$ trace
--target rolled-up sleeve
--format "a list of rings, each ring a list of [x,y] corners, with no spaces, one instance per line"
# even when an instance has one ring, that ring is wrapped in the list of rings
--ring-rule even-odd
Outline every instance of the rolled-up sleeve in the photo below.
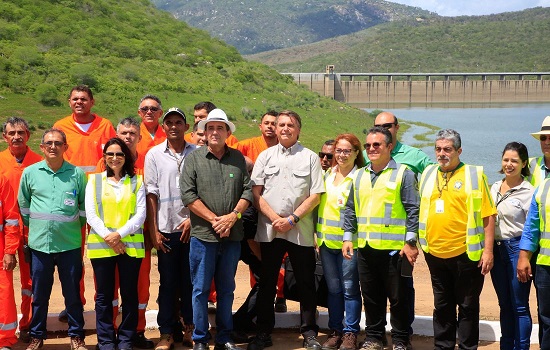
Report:
[[[148,152],[145,158],[145,165],[144,174],[145,188],[146,194],[153,194],[160,198],[159,192],[157,171],[157,167],[156,160],[152,152]]]
[[[540,215],[538,205],[536,201],[536,196],[538,191],[538,187],[533,194],[529,210],[523,230],[519,246],[520,249],[523,250],[534,252],[538,249],[539,245],[540,231]]]

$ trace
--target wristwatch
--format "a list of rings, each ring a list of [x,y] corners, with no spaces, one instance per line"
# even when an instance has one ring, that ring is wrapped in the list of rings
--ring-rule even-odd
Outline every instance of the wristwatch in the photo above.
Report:
[[[236,214],[237,218],[237,219],[241,219],[242,215],[239,211],[235,210],[231,211]]]
[[[298,223],[300,220],[300,218],[296,215],[293,213],[289,215],[292,216],[294,219],[295,223]]]
[[[411,246],[414,246],[415,247],[417,243],[417,239],[416,238],[412,238],[408,240],[407,239],[406,243]]]

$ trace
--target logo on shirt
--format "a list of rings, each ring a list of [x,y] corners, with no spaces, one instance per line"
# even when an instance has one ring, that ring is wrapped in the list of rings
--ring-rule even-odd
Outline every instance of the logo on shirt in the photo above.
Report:
[[[459,181],[455,181],[454,186],[454,187],[456,190],[460,190],[463,184],[462,181],[458,180]]]

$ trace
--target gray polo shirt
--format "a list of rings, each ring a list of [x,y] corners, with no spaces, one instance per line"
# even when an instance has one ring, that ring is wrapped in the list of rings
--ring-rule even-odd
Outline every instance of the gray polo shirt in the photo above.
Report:
[[[189,218],[189,209],[184,206],[181,200],[179,186],[179,178],[189,155],[197,148],[194,144],[186,143],[182,154],[174,154],[168,147],[167,140],[160,144],[151,148],[147,153],[145,159],[145,169],[144,173],[146,190],[146,194],[156,194],[158,201],[158,211],[157,216],[158,229],[160,232],[169,233],[181,231],[176,228],[185,220]]]
[[[206,146],[199,148],[188,157],[180,179],[181,189],[181,198],[185,206],[199,199],[211,211],[218,216],[229,214],[234,210],[240,199],[245,199],[251,203],[253,202],[250,180],[246,167],[244,156],[237,150],[226,146],[226,151],[221,159],[216,158]],[[221,240],[208,221],[191,212],[191,236],[207,242],[216,242]],[[229,240],[240,241],[244,237],[242,220],[237,220],[230,233]]]
[[[521,236],[531,202],[534,191],[534,187],[528,182],[524,180],[521,184],[509,190],[503,196],[499,193],[502,183],[502,179],[492,185],[490,192],[497,209],[498,215],[495,224],[495,240],[506,240]]]
[[[263,185],[262,197],[277,214],[282,217],[287,217],[291,214],[312,194],[320,194],[325,192],[322,169],[318,155],[297,142],[289,148],[285,148],[279,144],[271,147],[261,153],[257,159],[251,177],[252,185]],[[288,232],[282,233],[273,230],[271,221],[263,214],[259,212],[258,225],[255,240],[259,242],[270,242],[275,238],[281,238],[302,246],[313,246],[315,241],[312,211],[304,217]]]

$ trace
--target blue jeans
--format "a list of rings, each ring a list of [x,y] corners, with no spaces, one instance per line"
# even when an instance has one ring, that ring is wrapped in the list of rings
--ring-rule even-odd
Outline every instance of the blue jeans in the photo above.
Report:
[[[83,307],[80,295],[80,280],[82,276],[82,261],[81,248],[58,253],[45,253],[31,249],[31,271],[33,299],[32,304],[32,317],[30,325],[30,334],[32,338],[46,339],[47,335],[46,324],[50,297],[54,280],[53,276],[56,264],[57,265],[59,278],[65,303],[65,307],[68,317],[68,335],[71,337],[79,337],[84,339],[84,329]]]
[[[362,304],[357,263],[357,252],[356,250],[351,260],[344,259],[341,249],[332,249],[323,244],[320,248],[320,254],[323,267],[324,276],[326,280],[328,289],[328,296],[327,303],[329,315],[328,325],[330,329],[345,333],[349,332],[358,334],[360,330],[360,321],[362,308]],[[344,311],[345,313],[345,327],[342,323],[344,319]]]
[[[189,265],[190,265],[192,285],[193,316],[195,323],[195,327],[192,340],[196,343],[208,343],[210,336],[208,330],[209,326],[208,317],[208,299],[211,283],[214,277],[217,295],[216,324],[216,343],[226,343],[231,341],[231,334],[233,326],[232,317],[232,308],[235,286],[235,276],[240,255],[241,245],[239,241],[224,240],[220,242],[206,242],[192,236],[190,243]]]
[[[138,296],[137,289],[139,272],[142,259],[133,257],[126,254],[121,254],[116,256],[90,259],[93,268],[96,284],[96,297],[95,304],[97,337],[100,350],[114,350],[117,346],[120,348],[131,348],[132,344],[132,338],[135,336],[138,319]],[[115,272],[118,268],[119,283],[122,300],[122,320],[115,333],[113,321],[113,301],[115,289]]]
[[[539,327],[542,327],[542,334],[540,346],[541,349],[550,349],[550,298],[547,296],[550,295],[550,266],[540,265],[536,265],[535,284],[537,288],[537,294],[539,313]]]
[[[193,314],[191,298],[192,290],[189,263],[189,254],[190,244],[181,242],[180,238],[183,232],[175,232],[173,233],[161,233],[169,240],[164,242],[172,248],[167,252],[158,251],[158,268],[160,279],[158,300],[159,308],[157,318],[160,334],[173,334],[176,329],[176,325],[179,320],[180,314],[186,326],[193,324]],[[180,310],[176,309],[179,301]]]
[[[532,321],[529,306],[529,297],[531,282],[522,283],[518,281],[516,269],[519,255],[519,245],[520,237],[507,240],[496,241],[494,247],[494,266],[491,271],[491,277],[498,299],[500,307],[500,322],[502,335],[500,339],[501,349],[529,349],[532,326]]]

